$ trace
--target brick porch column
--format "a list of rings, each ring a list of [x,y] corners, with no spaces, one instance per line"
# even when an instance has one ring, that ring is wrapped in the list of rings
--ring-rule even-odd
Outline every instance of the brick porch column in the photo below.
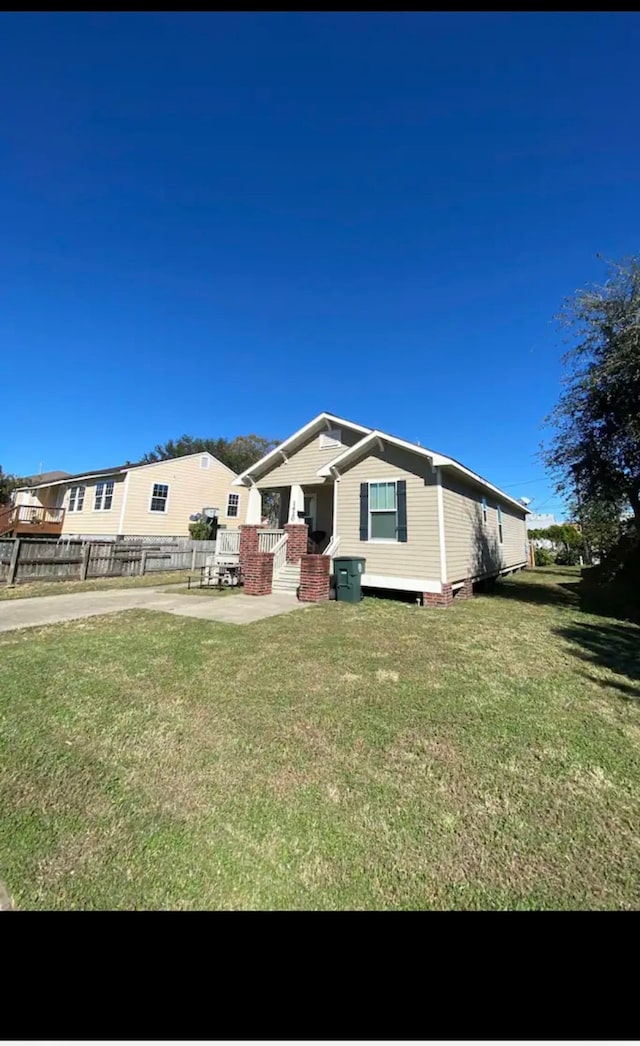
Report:
[[[248,552],[245,558],[243,568],[243,592],[247,595],[262,596],[271,594],[272,590],[273,564],[273,553]]]
[[[239,557],[240,566],[244,571],[245,562],[248,555],[258,552],[258,533],[261,528],[261,524],[245,524],[240,526],[240,534]]]
[[[300,524],[285,524],[284,529],[288,535],[287,548],[286,547],[287,558],[287,562],[296,563],[300,561],[300,557],[307,554],[308,542],[308,528],[306,524],[302,523]]]
[[[453,599],[453,592],[451,583],[443,583],[441,593],[423,593],[423,607],[444,608],[451,606]]]
[[[330,588],[330,566],[331,560],[329,556],[313,554],[303,554],[300,559],[300,587],[298,597],[302,602],[318,602],[328,600]]]

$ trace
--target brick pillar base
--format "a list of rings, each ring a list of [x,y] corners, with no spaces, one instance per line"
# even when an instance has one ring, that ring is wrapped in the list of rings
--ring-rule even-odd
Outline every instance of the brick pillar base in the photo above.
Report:
[[[423,593],[423,604],[425,607],[444,608],[451,606],[453,599],[453,591],[450,583],[443,583],[441,593]]]
[[[250,552],[246,555],[243,567],[243,590],[246,595],[262,596],[271,594],[272,590],[273,566],[273,553]]]
[[[284,528],[288,536],[286,552],[287,556],[287,562],[295,563],[299,562],[300,557],[307,554],[308,542],[308,528],[306,524],[287,524]]]
[[[254,553],[258,553],[258,533],[262,529],[260,524],[245,524],[240,526],[239,560],[241,568],[244,568],[247,557]]]
[[[473,589],[473,583],[471,579],[467,577],[464,582],[461,588],[457,591],[456,596],[457,599],[472,599],[474,594]]]
[[[300,559],[300,579],[299,600],[305,602],[318,602],[328,600],[330,592],[330,556],[311,554],[303,554]]]

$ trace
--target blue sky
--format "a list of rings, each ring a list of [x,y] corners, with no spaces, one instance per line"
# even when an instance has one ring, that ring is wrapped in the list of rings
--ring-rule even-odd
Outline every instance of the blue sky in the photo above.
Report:
[[[135,459],[154,444],[184,433],[228,437],[251,431],[282,439],[323,409],[387,430],[458,458],[516,496],[535,497],[532,508],[561,511],[536,456],[542,419],[558,397],[562,342],[552,320],[566,294],[604,275],[596,252],[613,259],[636,252],[638,238],[640,137],[635,133],[640,92],[640,17],[636,14],[479,13],[261,14],[0,14],[0,262],[2,390],[0,462],[7,471],[78,470]]]

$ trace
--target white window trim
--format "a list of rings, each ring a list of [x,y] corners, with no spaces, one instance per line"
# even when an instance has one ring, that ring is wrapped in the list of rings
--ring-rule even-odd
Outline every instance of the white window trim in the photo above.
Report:
[[[206,454],[201,454],[200,459],[200,469],[209,469],[211,464],[209,456]]]
[[[148,506],[148,514],[155,516],[165,515],[169,512],[170,490],[170,484],[166,483],[160,483],[156,482],[151,484]],[[164,509],[162,510],[155,510],[151,508],[154,495],[153,494],[153,490],[155,486],[163,486],[167,488],[167,494]]]
[[[227,497],[226,516],[227,519],[240,519],[240,497],[239,493],[229,492]],[[229,511],[230,505],[230,501],[231,497],[237,498],[236,505],[236,513],[231,515]]]
[[[482,513],[483,525],[488,525],[488,511],[489,507],[487,498],[483,497],[481,501],[481,509]]]
[[[371,538],[371,517],[372,511],[370,506],[371,500],[371,493],[370,488],[372,484],[390,483],[394,483],[395,487],[395,497],[396,533],[397,531],[398,503],[397,500],[397,486],[398,478],[391,478],[387,477],[383,479],[372,479],[368,481],[368,542],[390,545],[396,545],[405,544],[398,541],[398,538]],[[391,510],[372,510],[375,512],[388,512]],[[405,477],[398,477],[402,479]]]
[[[69,488],[69,494],[68,511],[74,513],[84,511],[84,504],[86,497],[86,485],[78,484]],[[74,490],[78,491],[82,490],[82,504],[80,508],[77,507],[78,499],[78,495],[74,500],[74,508],[71,507],[72,501],[72,491]]]
[[[113,508],[113,503],[115,496],[115,480],[102,480],[95,484],[93,499],[93,511],[100,512],[110,512]],[[107,508],[103,507],[105,498],[107,495],[106,487],[110,482],[112,486],[111,497],[111,505]],[[98,487],[100,486],[104,487],[101,497],[101,504],[99,507],[96,503],[98,496]]]

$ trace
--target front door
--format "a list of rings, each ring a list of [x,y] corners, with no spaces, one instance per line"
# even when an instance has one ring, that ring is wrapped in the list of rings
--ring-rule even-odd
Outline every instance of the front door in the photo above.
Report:
[[[317,501],[316,494],[304,494],[304,521],[308,528],[310,533],[316,529],[316,518],[317,514],[316,503]]]

